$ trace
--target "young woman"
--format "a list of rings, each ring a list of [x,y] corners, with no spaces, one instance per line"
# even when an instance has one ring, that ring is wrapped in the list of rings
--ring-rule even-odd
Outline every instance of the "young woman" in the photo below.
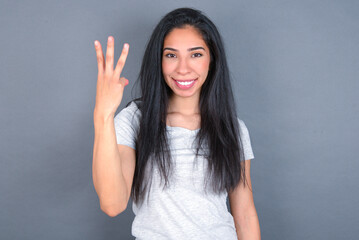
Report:
[[[237,117],[223,44],[219,33],[214,24],[198,10],[187,8],[181,8],[172,11],[162,18],[154,30],[146,48],[139,76],[141,87],[141,97],[132,101],[115,116],[116,111],[122,100],[123,92],[128,80],[120,76],[129,50],[129,45],[125,44],[117,64],[113,71],[114,39],[110,36],[107,44],[106,61],[99,41],[95,41],[98,64],[98,77],[95,109],[94,114],[95,136],[93,158],[93,179],[95,188],[99,197],[101,209],[110,216],[116,216],[126,209],[130,196],[133,201],[133,210],[136,216],[132,226],[132,235],[139,239],[260,239],[259,223],[252,195],[250,175],[250,159],[254,159],[248,131],[243,121]],[[231,213],[227,212],[226,197],[229,197]]]

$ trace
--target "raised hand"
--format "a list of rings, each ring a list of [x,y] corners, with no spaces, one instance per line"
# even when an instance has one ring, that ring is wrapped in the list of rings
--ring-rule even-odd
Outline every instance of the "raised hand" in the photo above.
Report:
[[[97,57],[98,67],[98,75],[96,95],[96,102],[94,112],[94,118],[104,118],[113,117],[116,111],[122,100],[124,88],[129,82],[126,78],[120,76],[123,68],[125,64],[129,49],[129,45],[125,43],[120,57],[114,70],[113,68],[114,56],[114,39],[111,35],[108,38],[106,55],[106,59],[105,61],[101,45],[96,39],[95,44],[95,48]]]

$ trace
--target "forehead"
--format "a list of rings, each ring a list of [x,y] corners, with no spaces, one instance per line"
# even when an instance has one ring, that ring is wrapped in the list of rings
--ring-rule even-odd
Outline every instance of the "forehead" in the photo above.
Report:
[[[164,42],[164,47],[175,46],[201,46],[206,47],[206,45],[201,34],[200,34],[198,30],[190,26],[186,26],[185,28],[175,28],[165,37]]]

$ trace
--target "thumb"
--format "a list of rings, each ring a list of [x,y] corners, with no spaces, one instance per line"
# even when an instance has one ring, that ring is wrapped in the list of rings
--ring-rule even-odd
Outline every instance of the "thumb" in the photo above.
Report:
[[[120,78],[120,83],[124,86],[128,85],[129,84],[129,80],[123,77]]]

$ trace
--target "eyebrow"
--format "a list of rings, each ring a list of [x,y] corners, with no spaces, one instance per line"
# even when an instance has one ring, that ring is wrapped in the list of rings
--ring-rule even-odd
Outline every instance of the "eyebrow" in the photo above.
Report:
[[[187,51],[192,51],[196,50],[201,49],[205,51],[206,50],[202,47],[195,47],[187,49]],[[164,48],[163,51],[168,50],[175,51],[176,52],[179,50],[172,48]]]

